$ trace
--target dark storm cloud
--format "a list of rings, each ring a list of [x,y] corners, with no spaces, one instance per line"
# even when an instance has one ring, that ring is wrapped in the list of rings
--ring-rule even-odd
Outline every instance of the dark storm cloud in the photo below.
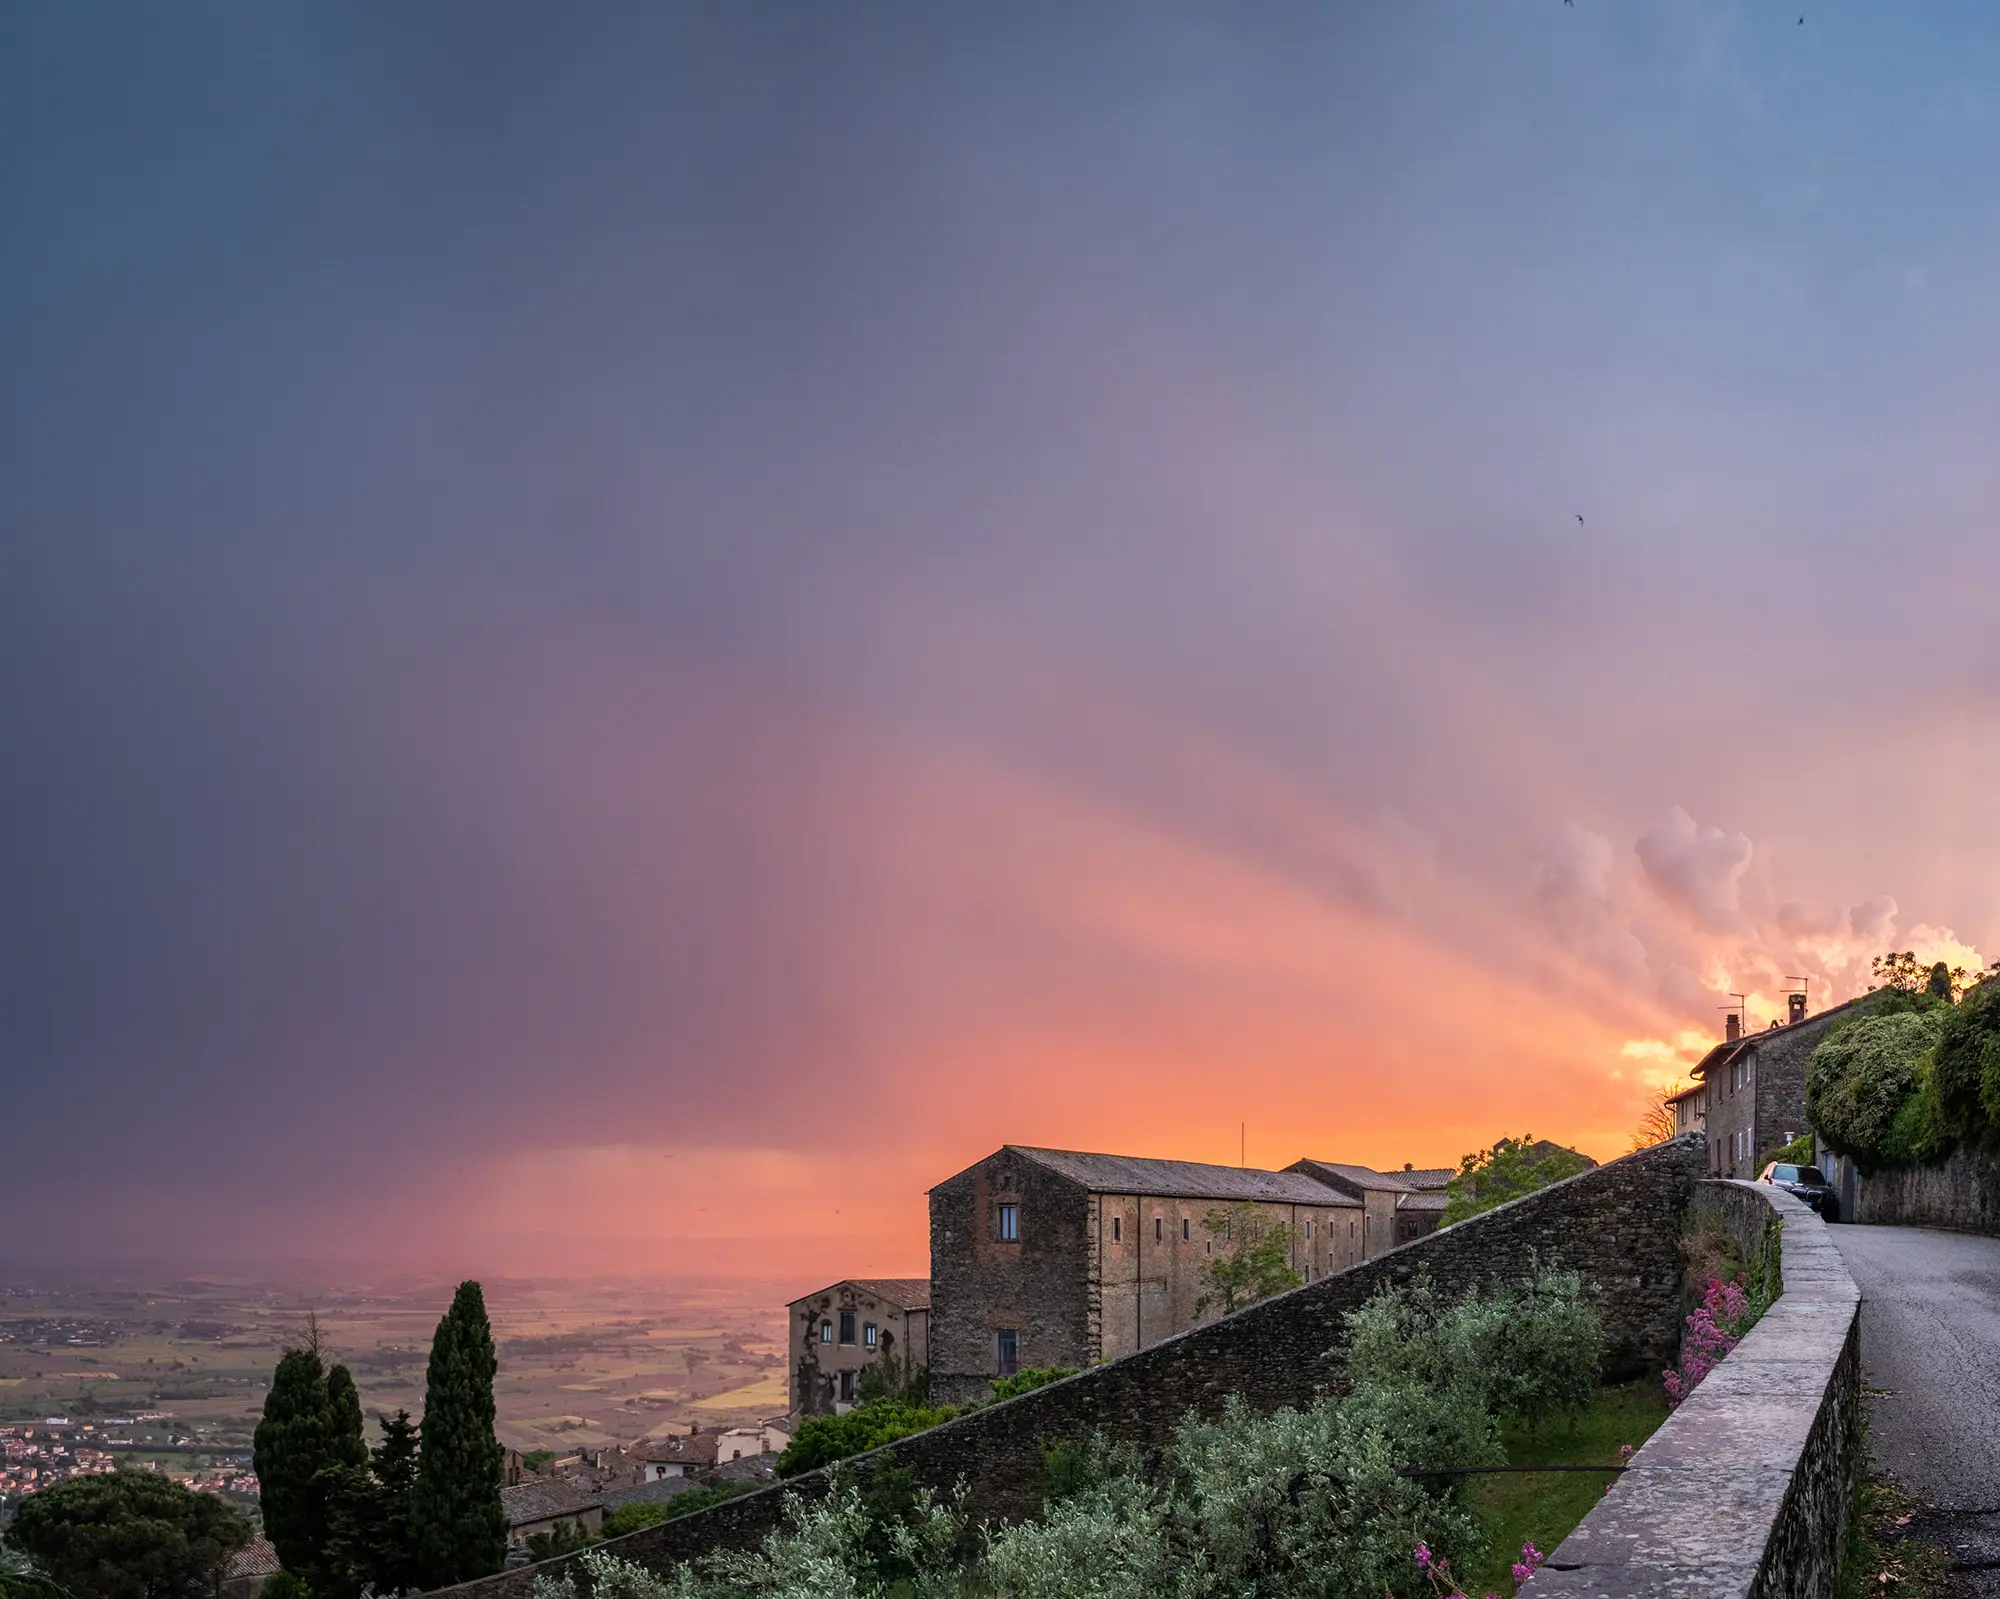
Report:
[[[1989,581],[1993,215],[1981,207],[2000,91],[1968,72],[1982,11],[1897,27],[1859,16],[1783,41],[1729,6],[1598,14],[1130,10],[435,8],[14,8],[0,20],[0,1050],[10,1157],[44,1175],[84,1136],[118,1165],[107,1205],[190,1168],[216,1193],[329,1194],[373,1168],[606,1136],[799,1146],[910,1108],[911,1061],[956,1032],[1151,1012],[1146,961],[959,869],[1061,858],[1088,818],[1295,885],[1315,905],[1407,926],[1513,973],[1535,958],[1425,895],[1465,894],[1505,930],[1536,893],[1536,849],[1571,832],[1621,850],[1673,807],[1774,859],[1831,861],[1799,893],[1850,905],[1926,871],[1934,918],[1987,925],[1993,840],[1957,811],[1949,870],[1879,821],[1907,801],[1821,780],[1876,822],[1816,821],[1722,755],[1794,737],[1815,761],[1847,717],[1902,706],[1908,678],[1950,684],[1966,726],[1990,719],[1998,658],[1972,595]],[[1630,978],[1630,931],[1597,919],[1578,937]],[[1946,761],[1950,730],[1914,734],[1913,761]],[[96,1221],[41,1220],[81,1249]],[[1019,808],[981,808],[972,771]]]

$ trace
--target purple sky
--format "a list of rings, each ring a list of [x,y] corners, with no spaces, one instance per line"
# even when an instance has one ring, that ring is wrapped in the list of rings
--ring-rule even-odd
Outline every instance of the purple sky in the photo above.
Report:
[[[1005,1139],[1219,1159],[1321,1156],[1440,1162],[1524,1127],[1608,1154],[1742,988],[1768,1017],[1792,974],[1849,993],[1884,947],[2000,955],[1995,486],[2000,18],[1990,7],[1624,5],[1039,8],[0,7],[0,1096],[14,1256],[712,1265],[729,1226],[878,1271],[921,1266],[921,1189]],[[703,1198],[736,1179],[765,1197],[726,1225]]]

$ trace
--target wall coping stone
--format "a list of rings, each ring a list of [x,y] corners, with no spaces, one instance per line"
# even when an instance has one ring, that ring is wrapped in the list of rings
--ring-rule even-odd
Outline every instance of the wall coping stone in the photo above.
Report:
[[[1745,1200],[1720,1191],[1736,1190],[1769,1207],[1781,1223],[1782,1294],[1747,1335],[1635,1454],[1626,1472],[1521,1590],[1530,1599],[1672,1595],[1677,1599],[1746,1599],[1831,1594],[1844,1552],[1847,1514],[1858,1457],[1858,1290],[1817,1214],[1783,1190],[1738,1179],[1698,1184],[1696,1200],[1743,1212]]]

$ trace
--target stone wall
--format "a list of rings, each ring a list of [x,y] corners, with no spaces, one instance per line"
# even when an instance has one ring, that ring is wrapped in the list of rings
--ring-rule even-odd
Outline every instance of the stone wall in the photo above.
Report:
[[[1525,1599],[1648,1594],[1739,1599],[1831,1599],[1837,1588],[1859,1458],[1861,1396],[1858,1341],[1859,1293],[1818,1217],[1790,1195],[1746,1182],[1704,1182],[1690,1207],[1694,1220],[1716,1220],[1751,1255],[1773,1215],[1780,1220],[1783,1294],[1745,1338],[1635,1455],[1628,1470],[1522,1590]]]
[[[932,1282],[931,1391],[934,1399],[951,1402],[985,1392],[996,1371],[996,1337],[1000,1328],[1016,1331],[1019,1369],[1089,1365],[1099,1309],[1090,1302],[1096,1238],[1091,1197],[1081,1185],[1005,1148],[930,1190]],[[1019,1238],[1011,1242],[997,1238],[997,1207],[1004,1202],[1018,1206]]]
[[[1940,1166],[1859,1173],[1848,1157],[1835,1157],[1821,1145],[1821,1165],[1841,1193],[1843,1217],[1867,1224],[1934,1227],[1949,1230],[2000,1233],[2000,1156],[1977,1146],[1960,1145]]]
[[[1382,1286],[1426,1274],[1447,1293],[1526,1278],[1535,1260],[1575,1267],[1604,1291],[1607,1373],[1614,1377],[1656,1372],[1676,1353],[1680,1310],[1680,1232],[1704,1160],[1700,1138],[1688,1138],[1629,1155],[1340,1273],[1076,1376],[888,1446],[858,1464],[892,1458],[941,1491],[964,1479],[977,1515],[1016,1518],[1033,1513],[1044,1453],[1053,1442],[1097,1432],[1146,1447],[1159,1446],[1190,1407],[1213,1413],[1231,1393],[1264,1410],[1312,1403],[1330,1375],[1328,1353],[1344,1334],[1343,1316]],[[756,1494],[615,1540],[616,1552],[660,1570],[715,1548],[751,1545],[778,1523],[785,1495],[824,1493],[825,1475],[815,1472]],[[482,1599],[522,1599],[544,1565],[467,1584]]]

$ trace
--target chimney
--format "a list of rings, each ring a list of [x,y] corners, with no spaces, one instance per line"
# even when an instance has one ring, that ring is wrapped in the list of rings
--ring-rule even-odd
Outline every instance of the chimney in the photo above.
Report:
[[[1737,1042],[1741,1036],[1742,1024],[1740,1014],[1731,1011],[1726,1018],[1725,1042]]]
[[[1404,1168],[1403,1168],[1405,1172],[1409,1172],[1413,1171],[1413,1163],[1406,1162]]]
[[[1788,1004],[1788,1022],[1794,1024],[1803,1021],[1806,1016],[1807,995],[1801,993],[1792,993],[1787,996]]]

